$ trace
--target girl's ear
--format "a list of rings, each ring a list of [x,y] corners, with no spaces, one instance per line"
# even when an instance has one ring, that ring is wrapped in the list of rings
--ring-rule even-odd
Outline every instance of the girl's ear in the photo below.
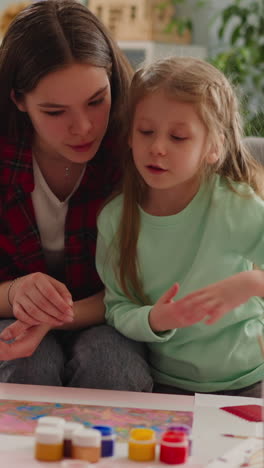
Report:
[[[210,152],[207,157],[207,163],[211,164],[215,164],[219,159],[219,156],[217,152],[215,151],[211,152]]]
[[[222,152],[222,148],[224,143],[224,136],[225,135],[221,134],[217,143],[211,145],[211,146],[208,152],[206,159],[209,164],[213,164],[217,163],[219,159]]]
[[[16,97],[14,89],[12,89],[10,93],[10,97],[11,99],[18,109],[19,110],[22,112],[27,112],[27,110],[24,102],[22,101],[24,100],[18,100]]]

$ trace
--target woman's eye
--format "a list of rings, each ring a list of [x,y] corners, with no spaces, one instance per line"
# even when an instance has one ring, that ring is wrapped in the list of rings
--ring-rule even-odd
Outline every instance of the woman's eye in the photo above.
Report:
[[[103,102],[105,98],[103,97],[100,98],[89,102],[89,106],[95,106],[99,105]]]
[[[64,111],[60,110],[62,111],[45,111],[44,113],[50,116],[57,116],[62,115]]]
[[[139,129],[139,133],[143,134],[144,135],[150,135],[154,132],[151,130],[143,130]]]

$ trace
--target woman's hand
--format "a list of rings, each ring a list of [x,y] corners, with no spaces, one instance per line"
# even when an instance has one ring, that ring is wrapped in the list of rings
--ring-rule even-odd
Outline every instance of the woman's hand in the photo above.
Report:
[[[213,324],[230,311],[249,300],[249,298],[255,295],[260,295],[257,293],[264,289],[264,273],[254,270],[240,273],[232,276],[226,279],[210,285],[194,292],[177,301],[173,301],[173,297],[176,295],[179,289],[179,285],[175,284],[159,299],[150,312],[149,319],[150,326],[154,332],[162,331],[190,326],[198,322],[204,320],[207,325]]]
[[[15,321],[15,322],[5,329],[3,331],[0,338],[8,341],[15,340],[9,343],[0,340],[0,360],[11,360],[31,356],[35,351],[40,343],[51,327],[46,324],[31,326],[23,323],[19,321]]]
[[[54,326],[59,326],[66,322],[71,322],[73,318],[72,296],[64,284],[45,274],[37,272],[17,279],[13,284],[9,292],[9,296],[13,309],[13,314],[15,318],[24,323],[31,326],[45,323]]]

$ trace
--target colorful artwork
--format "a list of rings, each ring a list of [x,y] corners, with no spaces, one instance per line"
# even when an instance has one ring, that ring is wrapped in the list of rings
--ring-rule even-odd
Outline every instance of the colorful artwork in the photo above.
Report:
[[[180,411],[128,408],[69,404],[33,402],[10,400],[2,400],[0,403],[0,433],[16,435],[33,435],[38,419],[44,416],[56,416],[63,417],[65,420],[79,422],[83,424],[87,427],[94,425],[106,424],[114,427],[117,435],[117,441],[126,441],[131,428],[136,427],[148,427],[153,429],[158,433],[163,432],[169,425],[180,424],[186,424],[192,427],[193,416],[193,412],[184,411]]]

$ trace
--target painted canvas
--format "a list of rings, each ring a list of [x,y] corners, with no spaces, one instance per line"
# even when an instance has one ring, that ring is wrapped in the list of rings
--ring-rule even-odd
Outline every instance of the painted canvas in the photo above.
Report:
[[[158,434],[162,433],[169,425],[181,424],[185,424],[192,427],[193,417],[193,413],[189,411],[180,411],[131,408],[104,406],[97,406],[70,404],[39,402],[32,402],[12,400],[2,400],[0,403],[0,433],[18,435],[33,435],[38,419],[44,416],[57,416],[62,417],[67,421],[81,422],[84,426],[89,427],[93,425],[111,425],[115,430],[118,442],[127,440],[130,429],[134,427],[146,427],[154,429]]]

